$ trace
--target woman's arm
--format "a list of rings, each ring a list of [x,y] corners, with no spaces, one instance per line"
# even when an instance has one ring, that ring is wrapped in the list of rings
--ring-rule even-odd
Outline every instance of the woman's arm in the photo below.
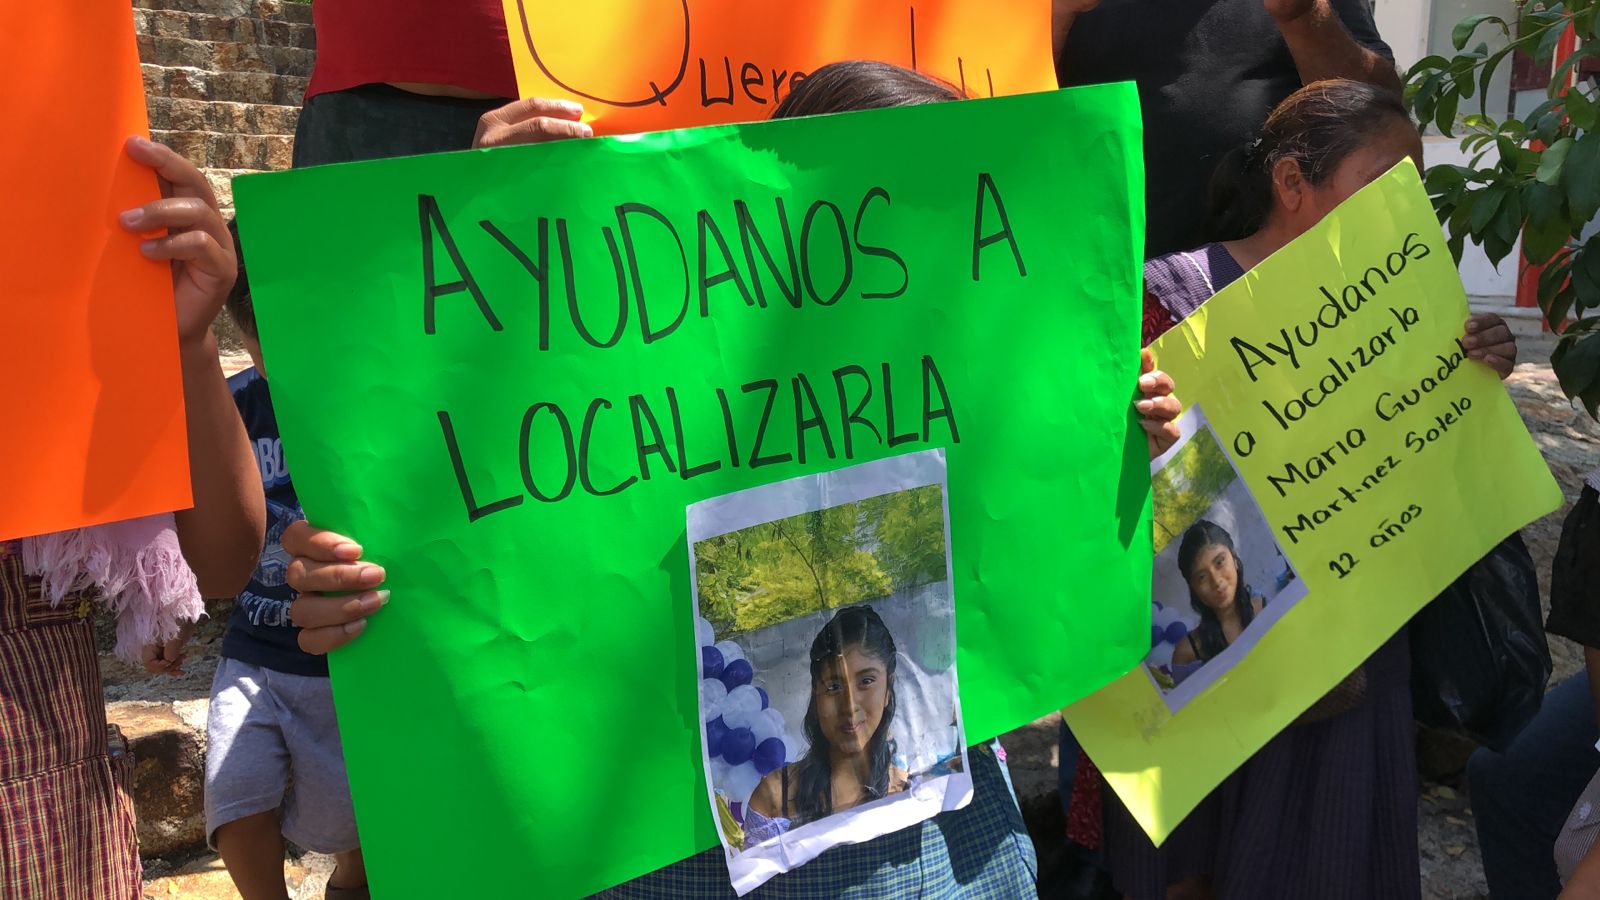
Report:
[[[781,769],[771,772],[762,778],[749,800],[749,809],[770,819],[780,817],[782,808],[781,779]]]
[[[1173,665],[1188,665],[1198,660],[1190,640],[1187,636],[1176,644],[1172,657]]]
[[[194,506],[174,514],[181,547],[205,597],[234,596],[247,584],[262,547],[265,525],[265,507],[259,474],[243,424],[224,380],[210,328],[237,273],[232,245],[208,182],[191,163],[170,148],[136,137],[127,143],[128,155],[157,174],[164,198],[121,214],[122,227],[137,234],[166,234],[143,242],[140,249],[147,258],[172,264]]]
[[[1078,15],[1096,8],[1101,0],[1052,0],[1052,23],[1053,59],[1059,60],[1072,25]]]
[[[1559,900],[1600,900],[1600,843],[1596,843],[1585,855],[1574,870],[1572,876],[1559,896]]]
[[[1264,0],[1266,8],[1278,25],[1304,84],[1322,80],[1340,78],[1364,82],[1399,93],[1402,88],[1400,77],[1393,62],[1356,41],[1328,0]]]

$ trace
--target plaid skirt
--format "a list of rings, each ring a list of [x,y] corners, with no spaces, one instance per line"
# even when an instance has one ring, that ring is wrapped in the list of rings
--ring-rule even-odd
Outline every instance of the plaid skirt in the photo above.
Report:
[[[1036,896],[1036,853],[1021,816],[1007,770],[990,745],[970,746],[968,757],[973,783],[974,798],[966,808],[941,813],[932,819],[864,843],[834,847],[795,871],[775,877],[749,894],[743,900],[977,900],[1034,900]],[[595,895],[591,900],[739,900],[731,887],[729,873],[719,846]]]
[[[23,576],[20,558],[0,541],[0,896],[8,900],[138,900],[142,891],[134,812],[130,791],[133,764],[119,732],[106,722],[96,644],[85,598],[67,598],[54,608],[39,596],[38,583]]]

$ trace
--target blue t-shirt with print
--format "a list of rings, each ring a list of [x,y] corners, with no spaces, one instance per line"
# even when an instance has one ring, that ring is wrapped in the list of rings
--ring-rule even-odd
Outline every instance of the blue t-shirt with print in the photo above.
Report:
[[[266,501],[267,520],[264,549],[248,586],[238,596],[224,637],[221,656],[284,673],[325,677],[328,673],[327,658],[306,653],[298,647],[298,628],[292,624],[289,609],[297,593],[285,582],[289,560],[280,543],[286,527],[303,517],[285,462],[267,381],[253,366],[227,380],[237,407],[245,425],[261,475]]]

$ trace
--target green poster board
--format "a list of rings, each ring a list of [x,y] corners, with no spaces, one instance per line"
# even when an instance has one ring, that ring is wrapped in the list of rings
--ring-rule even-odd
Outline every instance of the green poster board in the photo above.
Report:
[[[392,599],[360,640],[333,657],[335,688],[361,831],[378,896],[511,896],[537,885],[554,897],[590,892],[715,845],[701,769],[684,513],[687,504],[765,483],[936,446],[947,451],[960,693],[968,736],[982,740],[1056,709],[1125,673],[1148,647],[1149,543],[1147,445],[1130,412],[1138,364],[1142,222],[1141,139],[1135,89],[1122,85],[991,100],[328,167],[240,178],[235,193],[274,400],[298,494],[311,521],[355,537],[388,572]]]

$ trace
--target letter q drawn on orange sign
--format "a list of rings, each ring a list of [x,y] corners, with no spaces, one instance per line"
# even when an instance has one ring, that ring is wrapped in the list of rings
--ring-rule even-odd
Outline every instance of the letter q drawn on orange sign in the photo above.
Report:
[[[1050,90],[1056,88],[1049,30],[1050,13],[1048,0],[916,0],[912,2],[861,2],[857,0],[807,0],[803,4],[770,0],[596,0],[582,5],[556,0],[503,0],[520,95],[572,99],[585,105],[585,118],[601,135],[761,120],[810,72],[830,62],[868,58],[912,68],[951,83],[970,96],[990,96]]]

